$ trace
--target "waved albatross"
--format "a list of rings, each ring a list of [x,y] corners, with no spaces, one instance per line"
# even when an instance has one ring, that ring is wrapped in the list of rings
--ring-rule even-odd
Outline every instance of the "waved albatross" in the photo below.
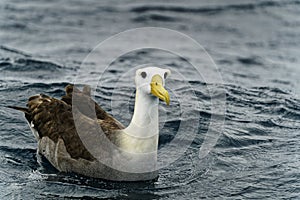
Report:
[[[170,75],[170,70],[154,67],[146,67],[136,71],[135,77],[136,91],[134,111],[132,119],[128,127],[124,127],[121,123],[103,110],[90,96],[90,88],[85,85],[82,91],[71,85],[65,86],[66,93],[60,100],[43,94],[30,97],[26,108],[11,106],[8,107],[24,112],[29,125],[38,142],[38,153],[42,155],[58,170],[64,172],[73,172],[90,177],[119,181],[139,181],[155,179],[158,175],[157,168],[157,155],[159,131],[158,106],[159,99],[164,100],[168,106],[170,100],[168,92],[164,87],[166,78]],[[99,127],[102,132],[104,137],[97,137],[95,130],[95,123]]]

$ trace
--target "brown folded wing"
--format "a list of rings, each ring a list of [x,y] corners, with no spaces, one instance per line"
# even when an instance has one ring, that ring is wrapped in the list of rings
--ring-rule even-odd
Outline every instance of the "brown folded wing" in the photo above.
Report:
[[[83,92],[80,91],[72,85],[68,85],[66,88],[66,94],[61,100],[44,95],[38,95],[30,97],[27,105],[28,107],[27,111],[25,112],[26,118],[34,127],[33,127],[38,133],[40,138],[47,137],[55,143],[61,138],[64,142],[67,151],[73,159],[77,159],[82,158],[88,160],[93,160],[94,158],[84,146],[76,130],[72,113],[72,106],[76,106],[77,111],[91,119],[98,119],[97,121],[104,132],[109,139],[114,138],[115,130],[123,129],[124,126],[107,113],[96,103],[90,98],[90,90],[88,87],[84,87]]]

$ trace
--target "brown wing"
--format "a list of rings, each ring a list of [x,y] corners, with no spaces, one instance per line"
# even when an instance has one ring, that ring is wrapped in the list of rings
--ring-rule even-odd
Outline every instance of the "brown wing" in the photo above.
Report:
[[[67,150],[71,157],[76,159],[81,158],[88,160],[93,160],[93,157],[84,146],[77,133],[74,122],[72,112],[72,105],[73,91],[76,91],[76,101],[81,101],[78,108],[79,112],[88,117],[93,118],[92,112],[94,107],[98,121],[102,129],[109,138],[113,138],[111,134],[114,134],[114,130],[125,128],[120,123],[107,113],[96,103],[92,100],[87,92],[87,86],[82,92],[70,84],[66,88],[66,95],[62,97],[62,100],[57,99],[44,95],[39,95],[30,97],[27,105],[28,107],[27,112],[25,112],[26,118],[29,122],[33,124],[38,133],[40,138],[47,136],[56,143],[59,138],[63,139]]]
[[[110,128],[117,129],[123,129],[124,127],[120,122],[115,119],[110,115],[103,110],[91,97],[91,91],[89,86],[84,86],[83,91],[78,90],[78,88],[74,87],[74,85],[69,84],[65,89],[67,94],[62,97],[62,101],[72,106],[72,103],[75,103],[75,105],[79,105],[77,107],[81,113],[91,118],[97,117],[96,118],[104,121],[101,123],[108,123]],[[76,95],[75,99],[72,97]],[[106,126],[105,124],[102,125]],[[73,100],[74,102],[71,101]]]

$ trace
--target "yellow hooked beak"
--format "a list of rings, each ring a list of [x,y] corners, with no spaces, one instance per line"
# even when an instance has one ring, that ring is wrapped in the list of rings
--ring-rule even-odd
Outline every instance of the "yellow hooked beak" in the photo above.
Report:
[[[153,95],[166,102],[167,105],[169,105],[170,101],[170,99],[168,91],[163,87],[163,81],[160,75],[154,75],[152,78],[150,85],[151,85],[151,92]]]

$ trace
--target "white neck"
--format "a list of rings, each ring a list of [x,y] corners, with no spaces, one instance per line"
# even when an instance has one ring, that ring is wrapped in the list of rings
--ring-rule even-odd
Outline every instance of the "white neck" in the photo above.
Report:
[[[159,122],[158,117],[158,98],[147,94],[145,94],[137,89],[135,101],[134,113],[131,122],[128,127],[123,130],[123,135],[120,146],[129,151],[134,152],[150,152],[157,151],[158,143]]]
[[[125,129],[128,130],[131,135],[139,137],[144,137],[151,136],[158,133],[158,98],[142,93],[137,90],[135,99],[135,103],[134,112],[131,122],[127,128]],[[146,132],[139,132],[143,130]]]

